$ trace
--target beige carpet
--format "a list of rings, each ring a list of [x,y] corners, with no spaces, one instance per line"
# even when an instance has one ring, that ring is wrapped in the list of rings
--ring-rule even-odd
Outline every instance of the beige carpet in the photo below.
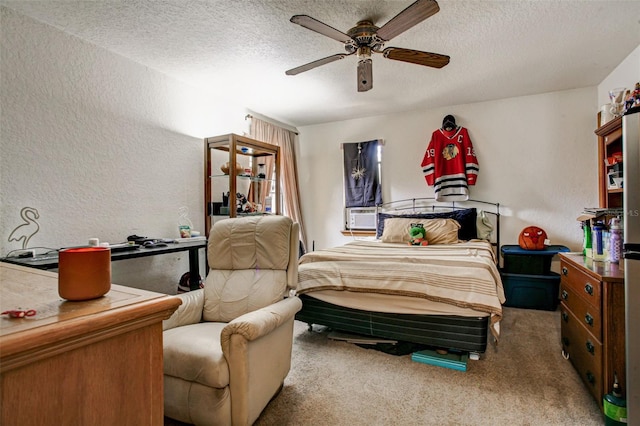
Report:
[[[328,330],[316,326],[313,332],[307,331],[307,325],[296,321],[292,366],[282,391],[268,406],[256,423],[257,426],[278,425],[567,425],[603,425],[603,418],[595,401],[588,393],[570,363],[561,356],[558,312],[504,308],[501,340],[497,349],[490,346],[479,361],[469,361],[466,372],[413,362],[410,355],[396,356],[327,338]],[[180,424],[168,421],[166,425]]]

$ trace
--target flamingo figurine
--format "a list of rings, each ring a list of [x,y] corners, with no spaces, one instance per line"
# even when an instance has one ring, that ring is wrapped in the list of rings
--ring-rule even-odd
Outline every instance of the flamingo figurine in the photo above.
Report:
[[[20,213],[22,220],[23,218],[24,223],[16,227],[11,233],[8,240],[10,242],[23,240],[22,249],[26,249],[29,241],[39,230],[39,225],[35,219],[39,219],[39,214],[37,209],[30,207],[23,207]]]

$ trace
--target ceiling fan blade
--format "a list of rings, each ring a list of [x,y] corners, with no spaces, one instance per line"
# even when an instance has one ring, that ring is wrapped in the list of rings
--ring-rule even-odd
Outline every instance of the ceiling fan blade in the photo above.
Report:
[[[351,37],[346,34],[315,19],[309,16],[305,15],[294,15],[290,20],[291,22],[302,26],[323,35],[331,38],[340,42],[345,43],[351,41]]]
[[[366,59],[358,62],[357,75],[358,83],[357,81],[358,88],[358,92],[362,92],[370,90],[373,86],[372,73],[372,63],[371,59]]]
[[[383,50],[383,55],[385,58],[421,65],[437,68],[441,68],[448,64],[450,60],[449,56],[445,55],[409,49],[390,47]]]
[[[350,54],[336,54],[331,56],[314,61],[286,71],[285,74],[288,75],[296,75],[303,72],[307,71],[320,66],[326,64],[342,59]]]
[[[410,28],[421,22],[439,11],[439,4],[434,0],[417,0],[377,30],[378,37],[386,41],[388,41]]]

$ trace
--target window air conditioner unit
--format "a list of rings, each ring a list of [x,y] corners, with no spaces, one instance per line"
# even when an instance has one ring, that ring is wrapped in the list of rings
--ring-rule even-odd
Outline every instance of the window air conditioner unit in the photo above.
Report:
[[[377,226],[377,219],[376,208],[361,207],[361,208],[346,208],[347,214],[346,229],[353,230],[376,230]]]

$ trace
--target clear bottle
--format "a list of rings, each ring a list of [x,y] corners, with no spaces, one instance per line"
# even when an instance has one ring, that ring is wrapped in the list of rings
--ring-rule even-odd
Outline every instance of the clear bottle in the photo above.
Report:
[[[180,238],[191,238],[191,232],[193,228],[193,224],[189,218],[189,211],[187,207],[180,207],[178,211],[179,215],[178,222],[178,227]]]
[[[608,261],[614,263],[619,263],[622,251],[623,239],[622,235],[623,231],[619,218],[612,218],[610,222],[609,245],[609,256]]]

